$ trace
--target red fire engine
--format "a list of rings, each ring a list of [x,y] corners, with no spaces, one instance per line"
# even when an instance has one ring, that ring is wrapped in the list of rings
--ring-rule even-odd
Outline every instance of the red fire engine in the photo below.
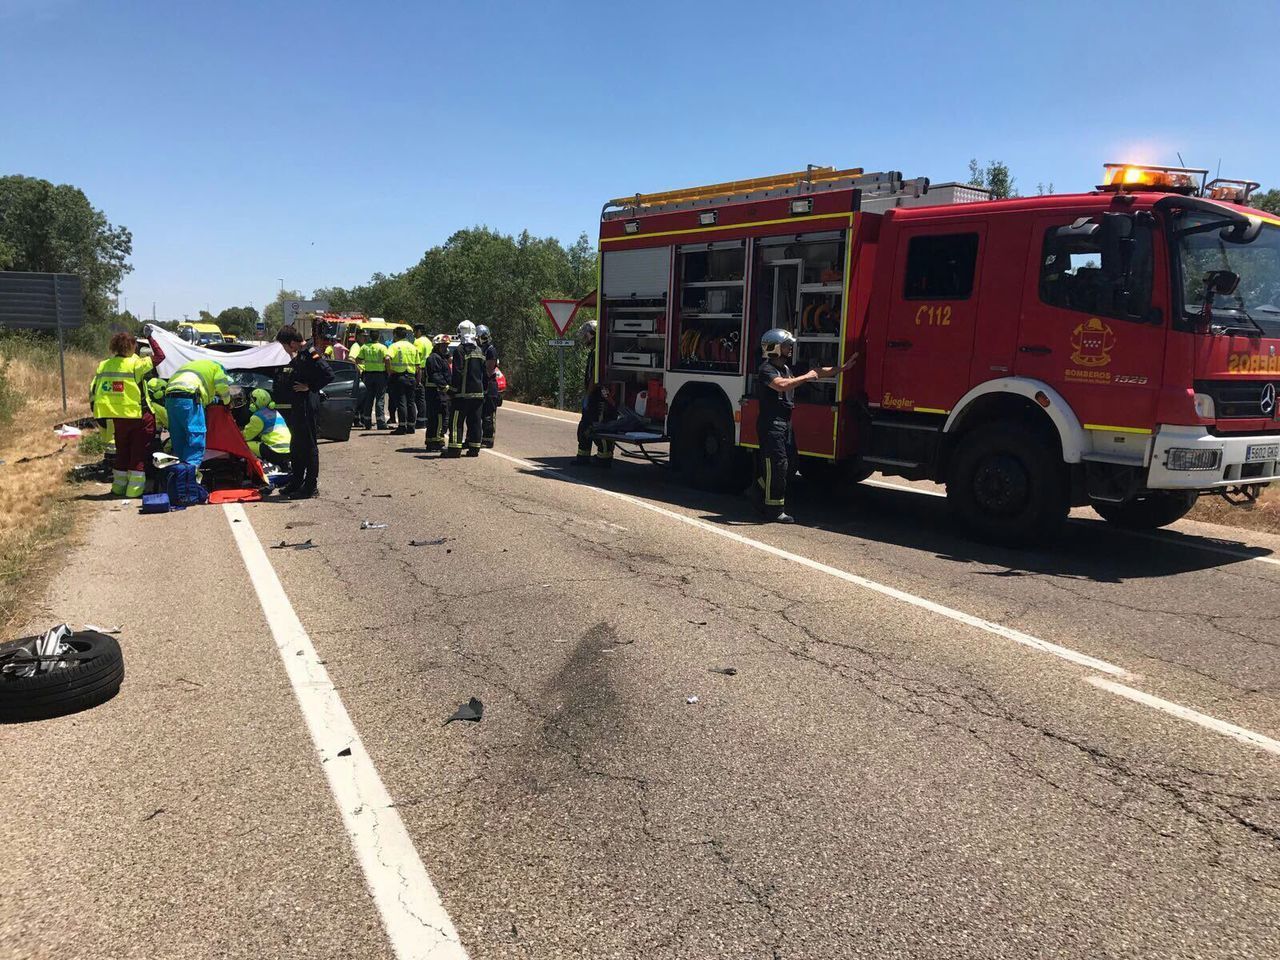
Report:
[[[856,349],[862,358],[853,372],[798,389],[794,419],[802,477],[853,482],[873,471],[941,482],[960,518],[981,536],[1011,543],[1051,537],[1072,505],[1089,504],[1108,521],[1138,529],[1173,523],[1206,491],[1248,497],[1280,475],[1280,221],[1245,205],[1256,183],[1207,179],[1205,170],[1108,165],[1104,184],[1092,193],[991,201],[973,187],[831,168],[613,200],[601,212],[598,376],[618,402],[642,413],[655,433],[670,438],[672,466],[700,488],[741,489],[750,482],[750,451],[755,445],[755,372],[760,335],[771,327],[788,328],[798,337],[794,370],[840,363]]]

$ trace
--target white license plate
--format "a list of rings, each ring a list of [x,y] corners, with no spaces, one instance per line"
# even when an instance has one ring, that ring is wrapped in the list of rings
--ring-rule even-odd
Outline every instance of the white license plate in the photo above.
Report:
[[[1255,444],[1247,447],[1246,456],[1246,462],[1255,462],[1275,460],[1280,459],[1280,443],[1268,443],[1266,444]]]

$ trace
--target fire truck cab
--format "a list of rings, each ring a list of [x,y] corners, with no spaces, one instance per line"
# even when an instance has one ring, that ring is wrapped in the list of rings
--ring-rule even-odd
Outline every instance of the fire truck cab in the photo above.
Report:
[[[1009,543],[1051,538],[1072,505],[1089,504],[1108,521],[1137,529],[1161,526],[1182,517],[1203,491],[1250,497],[1280,475],[1280,356],[1280,221],[1244,205],[1254,184],[1205,180],[1204,171],[1108,165],[1106,183],[1091,193],[990,201],[981,190],[886,175],[815,167],[797,174],[610,201],[602,214],[599,376],[616,402],[635,408],[670,439],[672,466],[701,488],[745,488],[756,437],[755,370],[761,333],[782,326],[797,335],[793,371],[840,363],[856,349],[862,358],[852,372],[798,389],[793,420],[803,477],[811,481],[853,482],[874,471],[943,483],[957,515],[979,536]]]

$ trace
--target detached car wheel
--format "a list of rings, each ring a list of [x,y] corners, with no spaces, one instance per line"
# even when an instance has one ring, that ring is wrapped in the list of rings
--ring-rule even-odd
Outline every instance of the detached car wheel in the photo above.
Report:
[[[1133,530],[1151,530],[1166,526],[1180,519],[1190,511],[1198,498],[1196,493],[1176,492],[1161,492],[1147,494],[1122,503],[1093,502],[1091,506],[1104,520],[1121,528]]]
[[[124,677],[123,655],[118,642],[111,636],[91,631],[72,633],[64,642],[66,647],[55,659],[49,658],[41,672],[25,675],[33,662],[31,651],[34,638],[28,637],[0,644],[0,723],[11,723],[50,718],[80,711],[110,700],[118,692]]]

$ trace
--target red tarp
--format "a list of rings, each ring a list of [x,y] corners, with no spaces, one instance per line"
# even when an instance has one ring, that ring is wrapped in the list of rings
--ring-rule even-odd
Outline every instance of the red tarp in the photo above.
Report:
[[[222,452],[241,459],[245,461],[247,474],[250,480],[256,480],[259,484],[266,485],[267,481],[260,461],[253,455],[228,408],[217,404],[213,404],[206,408],[206,452]]]

